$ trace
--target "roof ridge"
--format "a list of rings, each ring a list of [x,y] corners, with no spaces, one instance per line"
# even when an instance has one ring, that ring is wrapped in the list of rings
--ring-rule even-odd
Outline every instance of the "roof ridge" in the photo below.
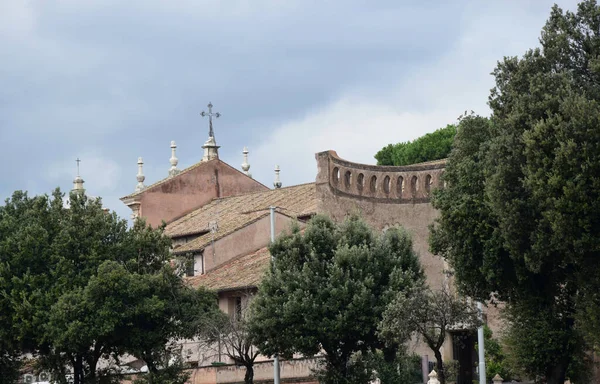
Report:
[[[220,197],[213,198],[211,202],[215,200],[224,200],[241,197],[242,196],[248,196],[253,195],[273,192],[300,187],[305,186],[312,184],[316,184],[316,182],[312,181],[314,182],[308,182],[289,186],[278,188],[269,189],[264,191],[255,191],[237,195],[232,196]]]
[[[262,219],[271,213],[265,213],[258,216],[238,226],[236,226],[228,231],[224,231],[210,240],[215,242],[229,235],[242,228],[244,228]],[[173,254],[184,254],[197,251],[204,249],[206,245],[203,247],[196,248],[183,251],[177,251],[177,249],[173,249]],[[185,233],[181,234],[176,237],[182,237],[190,234]],[[191,241],[192,242],[208,233],[204,233],[197,238]]]
[[[256,250],[241,254],[235,257],[225,261],[213,267],[213,268],[208,271],[206,271],[204,275],[200,275],[198,276],[203,276],[217,269],[224,268],[236,262],[245,257],[249,257],[254,255],[258,253],[259,251],[266,250],[268,253],[268,246],[264,246],[257,249]]]

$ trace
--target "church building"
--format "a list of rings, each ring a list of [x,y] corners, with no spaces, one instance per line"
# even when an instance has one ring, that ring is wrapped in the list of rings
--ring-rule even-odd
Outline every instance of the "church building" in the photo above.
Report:
[[[173,239],[173,255],[190,259],[186,273],[189,283],[196,287],[202,286],[218,292],[220,309],[233,316],[244,306],[249,293],[254,293],[270,263],[268,248],[271,231],[270,212],[274,209],[274,231],[277,236],[295,220],[301,226],[317,213],[326,214],[339,221],[352,212],[358,212],[376,229],[381,230],[394,225],[401,225],[412,234],[414,246],[419,255],[430,285],[436,288],[445,283],[447,278],[444,272],[447,268],[443,260],[431,254],[428,248],[428,227],[438,215],[430,203],[431,191],[440,186],[445,164],[444,160],[399,167],[367,165],[343,160],[332,150],[316,153],[315,182],[283,187],[279,179],[279,167],[275,167],[275,180],[272,188],[253,179],[249,171],[247,148],[243,150],[244,162],[240,170],[220,160],[213,128],[213,117],[219,117],[208,104],[208,108],[209,132],[202,157],[197,163],[179,170],[175,142],[171,142],[171,167],[165,178],[149,185],[144,184],[143,159],[138,159],[137,185],[132,193],[120,199],[131,209],[133,219],[142,217],[154,227],[166,223],[166,234]],[[207,384],[243,382],[244,368],[213,363],[229,363],[224,356],[204,353],[191,341],[183,347],[184,359],[194,368],[190,382]],[[473,377],[473,363],[476,359],[472,336],[469,332],[459,331],[449,335],[443,349],[444,359],[459,360],[465,382],[470,383]],[[281,382],[312,383],[311,370],[316,364],[312,358],[280,362]],[[255,365],[255,381],[273,380],[273,361],[265,358]],[[414,350],[421,355],[430,355],[433,362],[433,353],[422,345],[417,345]],[[462,343],[451,342],[458,337]]]

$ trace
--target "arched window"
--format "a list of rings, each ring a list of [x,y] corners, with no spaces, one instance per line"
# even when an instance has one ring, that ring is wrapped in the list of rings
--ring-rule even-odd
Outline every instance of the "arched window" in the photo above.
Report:
[[[340,171],[338,167],[336,167],[333,169],[332,180],[333,178],[333,183],[337,185],[339,183],[340,175]]]
[[[357,187],[359,191],[362,191],[364,187],[364,174],[360,173],[357,178]]]
[[[351,170],[350,172],[349,170],[345,172],[344,180],[345,188],[348,189],[351,187],[352,175]]]
[[[385,176],[383,183],[383,188],[386,195],[390,193],[390,187],[391,181],[389,176]]]
[[[425,192],[428,196],[430,194],[432,181],[432,176],[428,174],[427,173],[425,180]]]
[[[370,180],[370,191],[371,193],[375,193],[377,190],[377,177],[374,175],[373,175]]]
[[[402,198],[403,197],[404,187],[404,180],[402,176],[399,176],[397,180],[396,189],[396,193],[398,198]]]
[[[418,189],[418,180],[417,176],[413,176],[411,180],[411,196],[414,197],[416,196]]]

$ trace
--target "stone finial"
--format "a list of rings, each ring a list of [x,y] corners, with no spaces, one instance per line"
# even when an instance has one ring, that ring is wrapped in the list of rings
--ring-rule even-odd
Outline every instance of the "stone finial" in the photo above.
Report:
[[[280,188],[282,187],[282,183],[280,179],[280,168],[278,164],[275,168],[275,180],[273,184],[275,188]]]
[[[208,140],[205,143],[202,147],[204,150],[204,155],[202,161],[208,161],[213,159],[218,158],[218,149],[220,148],[216,143],[214,136],[209,136]]]
[[[244,147],[243,152],[242,151],[244,160],[241,166],[242,169],[247,176],[252,177],[249,171],[250,167],[250,165],[248,162],[248,155],[249,151],[248,151],[247,147]]]
[[[497,373],[492,380],[493,384],[502,384],[504,379]]]
[[[170,161],[171,166],[169,170],[169,176],[173,176],[180,172],[177,168],[178,160],[176,156],[176,146],[177,148],[175,141],[171,141],[171,146],[170,144],[171,150],[171,157],[169,161]]]
[[[429,372],[428,378],[429,377],[427,384],[440,384],[440,380],[439,382],[438,377],[436,370],[432,370],[430,374]]]
[[[77,163],[77,174],[74,180],[73,181],[73,187],[72,192],[82,193],[82,194],[86,192],[83,186],[84,182],[80,175],[79,164],[81,161],[78,157],[76,161]]]
[[[136,176],[137,182],[136,191],[140,191],[145,188],[144,182],[145,178],[145,177],[143,173],[143,161],[142,157],[139,157],[137,162],[138,166],[138,170],[137,177]]]

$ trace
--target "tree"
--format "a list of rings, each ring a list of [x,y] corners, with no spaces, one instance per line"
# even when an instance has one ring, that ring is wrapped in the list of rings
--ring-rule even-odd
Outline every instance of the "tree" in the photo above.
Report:
[[[389,144],[380,150],[375,156],[378,165],[391,165],[400,166],[442,159],[446,158],[449,154],[452,147],[452,143],[456,132],[456,125],[447,125],[447,126],[408,142],[403,142],[395,144]]]
[[[359,364],[354,364],[352,359],[357,352],[366,353],[381,349],[389,361],[393,360],[398,345],[387,346],[377,333],[377,326],[385,309],[397,292],[422,284],[424,276],[409,235],[401,228],[392,228],[380,235],[375,234],[363,221],[356,217],[352,217],[339,224],[324,216],[315,216],[302,232],[297,226],[292,228],[291,233],[283,235],[269,247],[274,259],[253,303],[253,314],[250,330],[253,339],[262,353],[271,356],[277,354],[283,357],[290,357],[297,352],[309,357],[324,351],[325,371],[323,382],[340,383],[350,382],[354,374],[361,375],[364,370]]]
[[[543,318],[545,333],[529,333],[538,339],[521,339],[524,348],[543,342],[547,347],[536,351],[538,369],[534,373],[531,366],[523,368],[533,375],[541,374],[549,383],[562,383],[578,350],[585,350],[576,319],[583,309],[581,303],[591,299],[589,285],[595,284],[600,270],[600,237],[597,230],[600,224],[600,129],[600,8],[594,0],[580,2],[576,13],[566,12],[555,6],[542,32],[541,48],[529,51],[521,58],[505,58],[495,69],[496,86],[492,91],[489,103],[492,110],[491,123],[479,117],[469,117],[461,122],[445,172],[446,188],[434,194],[434,205],[441,212],[431,237],[432,250],[446,258],[455,270],[459,288],[464,293],[479,299],[488,299],[490,294],[506,302],[508,311],[520,312],[516,326],[522,327],[534,320],[526,314]]]
[[[51,198],[47,196],[28,197],[26,193],[16,192],[0,210],[0,307],[2,311],[0,333],[11,336],[2,342],[12,346],[20,353],[30,352],[37,356],[42,365],[62,378],[68,366],[72,370],[75,384],[97,381],[97,364],[100,359],[126,352],[145,360],[151,371],[158,371],[157,356],[162,356],[169,340],[191,336],[197,329],[198,319],[218,310],[214,294],[193,290],[185,285],[182,279],[168,266],[170,241],[163,233],[163,228],[152,229],[139,219],[130,229],[125,221],[104,211],[100,199],[89,199],[84,195],[72,193],[66,208],[61,191],[56,190]]]
[[[423,339],[434,353],[438,369],[438,378],[441,384],[445,384],[446,380],[445,368],[440,350],[446,338],[446,333],[450,330],[458,328],[465,329],[473,329],[478,327],[480,323],[478,310],[466,300],[450,292],[445,286],[438,290],[424,289],[419,288],[397,293],[396,297],[390,304],[384,313],[381,328],[382,334],[390,340],[400,342],[408,339],[414,335]]]
[[[231,314],[220,313],[220,316],[216,316],[209,319],[202,327],[202,336],[204,342],[199,345],[204,349],[218,349],[215,353],[221,355],[221,351],[237,365],[242,366],[246,369],[244,380],[245,384],[252,384],[254,376],[254,364],[260,353],[258,349],[253,346],[249,331],[249,323],[251,322],[252,310],[249,304],[252,299],[252,293],[244,291],[240,298],[241,302],[241,306],[237,308],[235,313]]]

